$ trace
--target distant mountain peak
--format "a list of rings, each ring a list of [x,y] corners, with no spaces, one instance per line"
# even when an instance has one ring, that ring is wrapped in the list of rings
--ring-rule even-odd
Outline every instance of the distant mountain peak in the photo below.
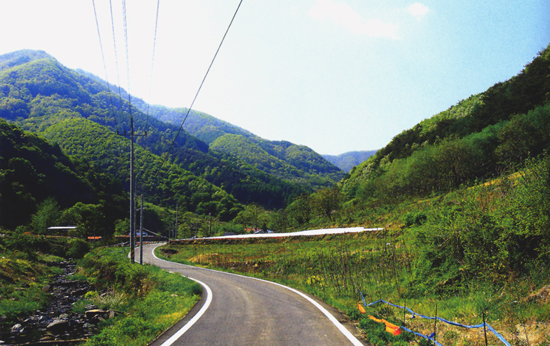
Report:
[[[25,49],[1,55],[0,56],[0,71],[1,71],[36,60],[41,59],[50,59],[57,60],[47,53],[41,50],[35,50]]]

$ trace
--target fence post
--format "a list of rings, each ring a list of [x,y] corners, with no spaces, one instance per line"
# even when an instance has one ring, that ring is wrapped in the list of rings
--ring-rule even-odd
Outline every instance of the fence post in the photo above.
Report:
[[[482,313],[483,319],[484,332],[485,342],[486,346],[488,345],[487,336],[486,327],[485,312]]]
[[[437,331],[436,327],[437,323],[437,304],[436,302],[435,311],[434,328],[434,336],[433,338],[434,346],[436,345],[436,339]]]
[[[403,325],[407,324],[406,323],[406,300],[405,298],[405,302],[403,308]]]

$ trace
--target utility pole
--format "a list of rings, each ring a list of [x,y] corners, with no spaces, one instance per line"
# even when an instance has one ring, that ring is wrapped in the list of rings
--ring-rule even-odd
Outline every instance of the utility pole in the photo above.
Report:
[[[135,263],[135,208],[134,204],[135,202],[134,169],[134,132],[133,117],[130,115],[130,164],[130,242],[131,264]]]
[[[141,196],[141,200],[140,219],[140,265],[143,265],[143,245],[144,247],[143,238],[143,214],[144,210],[143,203],[143,193]]]
[[[134,161],[135,156],[134,153],[134,144],[136,136],[147,136],[147,132],[142,135],[135,135],[133,118],[131,112],[131,103],[129,99],[130,127],[130,192],[130,252],[131,264],[135,263],[135,230],[136,226],[135,217],[135,184]],[[127,134],[124,130],[124,136]]]
[[[176,202],[176,209],[175,222],[174,239],[177,239],[178,227],[178,202]]]

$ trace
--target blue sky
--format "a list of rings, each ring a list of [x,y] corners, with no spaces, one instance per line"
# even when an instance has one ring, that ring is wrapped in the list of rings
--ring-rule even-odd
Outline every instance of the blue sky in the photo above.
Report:
[[[244,0],[226,40],[193,108],[205,112],[271,140],[285,140],[308,146],[322,154],[340,154],[348,151],[380,149],[402,131],[468,97],[515,75],[550,43],[550,3],[546,0],[439,1],[365,0]],[[117,76],[108,0],[95,0],[109,81],[120,84],[131,92],[151,103],[175,107],[189,107],[239,1],[219,0],[161,0],[154,66],[152,54],[156,1],[127,1],[129,63],[130,79],[127,74],[121,0],[112,0],[119,67]],[[60,1],[0,0],[0,54],[22,49],[42,49],[70,68],[80,68],[105,78],[98,40],[92,1]]]

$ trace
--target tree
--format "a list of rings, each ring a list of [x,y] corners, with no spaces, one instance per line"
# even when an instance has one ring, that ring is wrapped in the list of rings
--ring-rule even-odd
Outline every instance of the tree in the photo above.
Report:
[[[254,230],[256,230],[261,226],[267,225],[267,215],[264,209],[260,206],[256,204],[250,204],[245,207],[237,216],[235,220],[237,223],[241,223],[245,225],[253,227]]]
[[[91,236],[97,234],[102,234],[105,226],[104,221],[105,218],[102,212],[102,206],[98,204],[86,204],[79,202],[72,207],[64,211],[61,218],[64,223],[78,226],[77,235],[84,237]]]
[[[322,215],[328,217],[330,221],[333,221],[332,213],[338,210],[340,205],[341,195],[340,189],[336,186],[321,190],[315,194],[314,199],[314,204],[317,211]]]
[[[32,215],[30,225],[33,230],[35,234],[41,234],[46,233],[48,227],[56,225],[59,220],[61,213],[58,205],[54,197],[48,197],[39,205],[36,213]]]
[[[305,224],[308,224],[312,217],[313,213],[313,200],[311,196],[306,194],[302,194],[287,208],[288,212],[290,218],[294,219],[298,223],[298,227]]]

